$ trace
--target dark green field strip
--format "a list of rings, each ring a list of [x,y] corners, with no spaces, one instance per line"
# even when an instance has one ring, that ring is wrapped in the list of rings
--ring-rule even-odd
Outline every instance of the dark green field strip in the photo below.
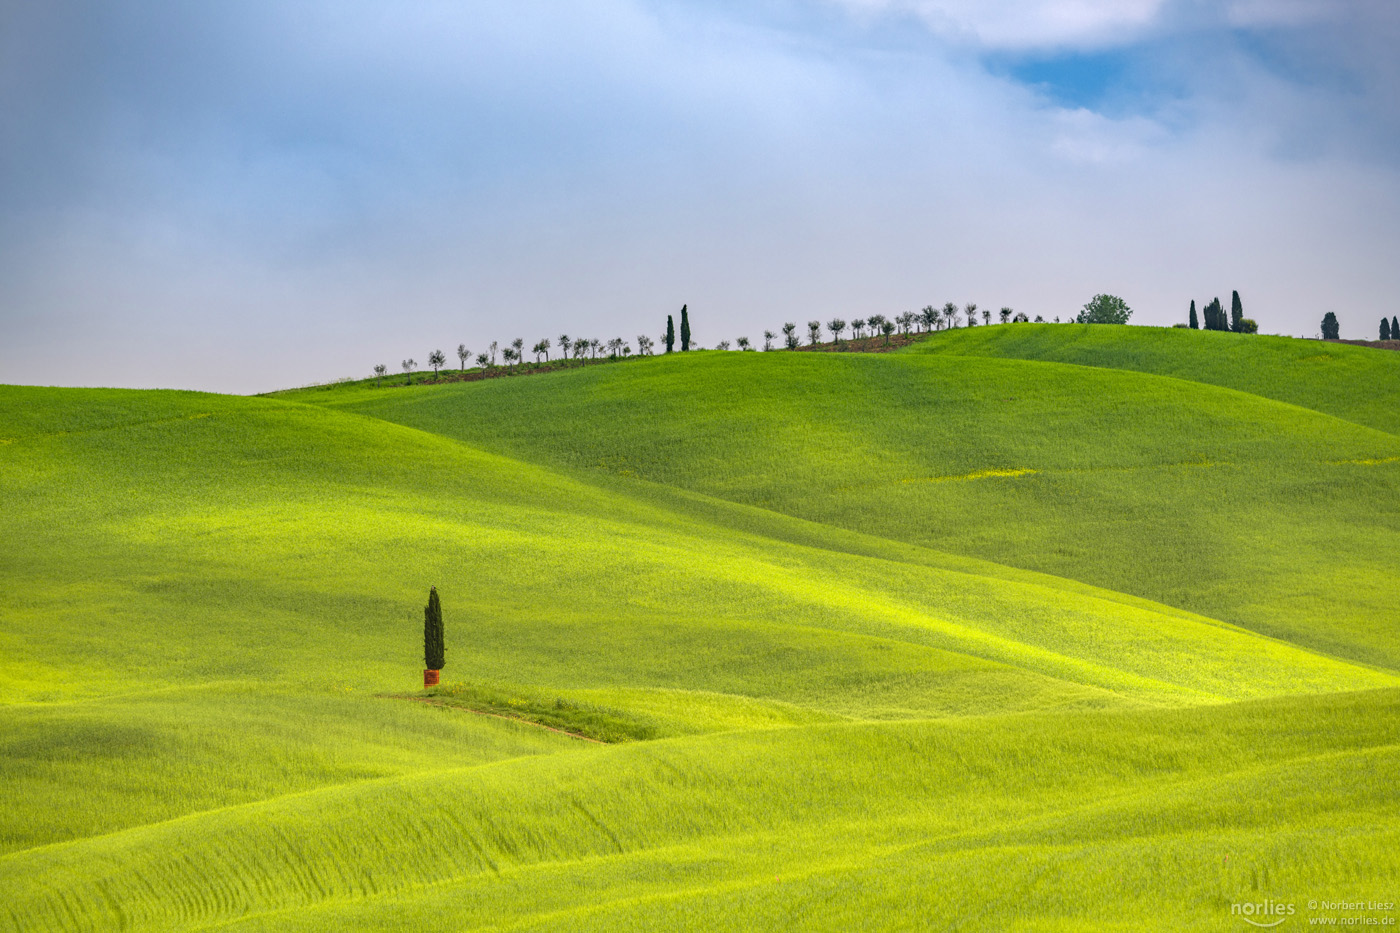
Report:
[[[1147,327],[1029,324],[953,330],[932,334],[905,352],[913,354],[949,354],[1049,361],[1152,373],[1230,388],[1312,409],[1392,433],[1400,433],[1400,353],[1337,343],[1279,337]]]
[[[801,872],[836,855],[832,841],[844,842],[849,868],[860,869],[902,858],[911,866],[927,866],[944,854],[1015,846],[1064,854],[1101,844],[1112,851],[1178,836],[1210,850],[1231,835],[1263,847],[1280,828],[1316,840],[1316,830],[1364,820],[1381,827],[1396,813],[1393,785],[1400,771],[1400,690],[1176,711],[1023,716],[936,723],[804,727],[634,744],[335,788],[0,858],[0,885],[10,892],[9,909],[31,929],[109,929],[125,922],[137,929],[188,929],[263,911],[334,905],[394,893],[428,894],[415,888],[481,876],[485,888],[511,869],[639,853],[685,844],[708,850],[721,862],[747,837],[767,833],[778,864]],[[1177,889],[1169,876],[1141,872],[1129,891],[1166,904],[1174,890],[1191,890],[1194,913],[1205,881],[1241,889],[1243,878],[1211,860],[1197,863]],[[1367,841],[1368,881],[1394,877],[1397,857],[1375,833]],[[1272,855],[1276,884],[1291,881],[1286,862]],[[610,871],[613,886],[628,884],[628,872]]]
[[[125,390],[35,387],[0,385],[0,439],[11,443],[139,427],[143,425],[207,417],[215,412],[242,408],[240,401],[231,397],[206,393],[168,390]],[[51,401],[61,396],[66,403],[56,407]]]

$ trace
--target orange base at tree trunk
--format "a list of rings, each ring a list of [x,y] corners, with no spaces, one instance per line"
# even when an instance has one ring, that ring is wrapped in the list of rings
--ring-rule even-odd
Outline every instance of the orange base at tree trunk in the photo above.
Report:
[[[440,679],[440,670],[430,670],[424,669],[424,688],[439,685]]]

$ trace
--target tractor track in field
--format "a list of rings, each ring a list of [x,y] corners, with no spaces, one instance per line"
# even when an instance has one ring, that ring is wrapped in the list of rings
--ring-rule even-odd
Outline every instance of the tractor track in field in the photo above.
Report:
[[[431,706],[524,724],[576,739],[597,744],[608,745],[608,742],[578,733],[571,732],[543,724],[523,717],[484,711],[435,700],[429,697],[398,696],[385,694],[379,696],[383,698],[400,699],[423,703]]]

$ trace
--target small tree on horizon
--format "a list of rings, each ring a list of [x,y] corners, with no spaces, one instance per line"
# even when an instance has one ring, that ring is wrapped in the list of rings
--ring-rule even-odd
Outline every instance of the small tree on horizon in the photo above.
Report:
[[[684,304],[681,310],[681,327],[680,331],[681,345],[682,352],[689,351],[691,342],[691,329],[688,317],[688,306]]]
[[[638,352],[641,355],[652,355],[652,350],[654,343],[650,337],[645,335],[641,335],[637,336]]]
[[[485,352],[477,354],[475,361],[481,369],[485,370],[491,361]]]
[[[939,314],[938,309],[931,305],[927,305],[920,310],[918,320],[925,332],[931,332],[934,328],[937,322]]]
[[[1382,341],[1386,341],[1390,339],[1390,328],[1389,321],[1386,317],[1382,317],[1380,321],[1380,334],[1379,339]]]
[[[406,384],[411,385],[411,375],[417,365],[416,361],[410,358],[401,362],[403,370],[406,374]]]
[[[945,323],[948,328],[952,329],[958,327],[958,308],[956,304],[952,302],[946,302],[942,310]]]
[[[1079,323],[1114,324],[1126,324],[1133,312],[1122,298],[1107,294],[1096,294],[1082,309],[1075,320]]]
[[[430,590],[429,599],[424,611],[424,651],[425,669],[432,671],[440,671],[445,665],[445,650],[443,624],[440,601],[436,590],[434,586]]]
[[[763,334],[764,338],[764,352],[768,352],[772,350],[772,341],[776,338],[776,334],[770,330],[764,330]]]
[[[736,343],[740,351],[747,351],[751,349],[751,343],[748,337],[741,336],[736,339]]]
[[[1011,307],[1003,306],[999,312],[1000,323],[1004,324],[1009,323],[1014,311]]]
[[[559,344],[561,351],[561,360],[567,361],[569,357],[572,344],[572,339],[566,334],[561,334],[558,339]]]
[[[976,326],[976,313],[978,309],[978,304],[974,302],[970,302],[965,305],[964,311],[967,319],[967,326],[970,327]]]
[[[1193,299],[1190,303],[1189,316],[1188,325],[1190,329],[1199,329],[1199,323],[1195,300]]]
[[[440,350],[433,350],[428,357],[428,363],[433,368],[435,378],[437,377],[440,367],[445,364],[446,360],[445,354]]]
[[[498,349],[498,344],[496,341],[492,341],[489,346],[490,361],[490,365],[494,366],[496,363],[496,356]]]
[[[841,340],[841,335],[847,325],[845,320],[838,318],[832,318],[826,325],[833,337],[833,341],[839,345]]]
[[[820,321],[809,321],[807,325],[809,333],[809,345],[814,346],[820,343],[821,325]]]
[[[1393,340],[1400,340],[1400,320],[1397,320],[1397,316],[1392,316],[1391,321],[1391,332]]]
[[[885,338],[884,343],[887,347],[890,343],[890,339],[896,328],[895,322],[885,319],[881,320],[880,329]]]
[[[387,366],[384,364],[376,364],[373,369],[376,379],[376,388],[380,387],[382,383],[382,378],[387,372]]]
[[[1333,311],[1327,311],[1323,318],[1321,324],[1322,339],[1327,340],[1339,340],[1339,322],[1337,317]]]
[[[1243,332],[1243,326],[1242,322],[1244,318],[1241,301],[1237,290],[1232,291],[1232,302],[1230,324],[1230,329],[1234,332],[1239,333]]]
[[[468,363],[471,357],[471,351],[463,344],[459,344],[457,351],[457,355],[459,359],[459,363],[461,370],[466,371]]]
[[[795,322],[787,322],[782,326],[782,331],[784,336],[786,350],[796,350],[798,346],[798,339],[796,336],[796,328],[797,326]]]
[[[511,342],[511,346],[515,352],[514,353],[514,357],[518,364],[519,363],[523,362],[523,338],[518,337]]]
[[[675,330],[672,315],[668,314],[664,339],[665,351],[668,355],[673,352],[675,340]]]

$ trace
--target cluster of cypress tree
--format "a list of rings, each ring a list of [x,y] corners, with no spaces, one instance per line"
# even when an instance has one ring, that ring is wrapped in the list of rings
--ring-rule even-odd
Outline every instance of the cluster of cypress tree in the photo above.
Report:
[[[1232,294],[1231,310],[1227,316],[1219,298],[1215,298],[1203,308],[1204,326],[1205,330],[1229,331],[1240,333],[1254,333],[1258,327],[1244,317],[1242,304],[1237,289]],[[1193,299],[1190,305],[1188,326],[1192,329],[1201,329],[1201,321],[1197,315],[1196,304]]]
[[[1400,340],[1400,322],[1395,315],[1388,320],[1383,316],[1380,322],[1380,340]]]
[[[688,351],[690,347],[691,337],[687,305],[683,305],[681,312],[680,338],[682,351]],[[668,314],[665,335],[665,350],[668,354],[674,351],[676,334],[673,317]]]

